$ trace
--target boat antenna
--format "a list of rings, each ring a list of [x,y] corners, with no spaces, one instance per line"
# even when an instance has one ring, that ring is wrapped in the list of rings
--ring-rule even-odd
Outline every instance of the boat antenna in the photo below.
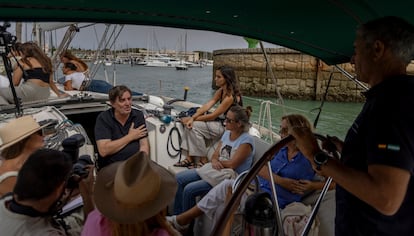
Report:
[[[7,31],[6,29],[12,25],[8,22],[3,22],[5,23],[1,26],[0,27],[0,52],[4,65],[7,76],[9,80],[10,86],[16,108],[16,109],[15,113],[16,117],[21,117],[23,114],[21,99],[17,96],[15,88],[13,84],[12,75],[12,67],[11,62],[9,56],[8,58],[9,53],[16,59],[14,54],[11,51],[11,47],[16,43],[17,39],[17,37],[8,32]],[[18,65],[21,67],[20,63]]]
[[[327,86],[326,87],[325,92],[322,98],[321,103],[319,107],[311,110],[311,111],[318,110],[318,113],[315,119],[314,124],[313,123],[314,128],[316,128],[319,120],[320,114],[321,114],[324,103],[326,100],[331,81],[333,77],[334,72],[334,68],[332,68],[332,71],[331,71]]]

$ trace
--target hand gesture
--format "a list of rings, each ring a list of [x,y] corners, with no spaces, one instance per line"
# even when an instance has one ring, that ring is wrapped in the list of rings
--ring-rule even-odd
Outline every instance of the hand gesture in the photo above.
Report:
[[[213,168],[217,170],[220,170],[224,168],[224,167],[221,162],[215,159],[212,159],[211,163]]]
[[[335,136],[331,136],[327,135],[327,141],[326,141],[322,143],[322,147],[326,150],[330,152],[332,152],[337,151],[341,153],[344,142]]]
[[[280,185],[284,188],[293,193],[296,191],[298,191],[296,185],[297,187],[297,182],[299,182],[298,180],[287,178],[282,178],[283,182],[282,181]]]
[[[289,133],[294,137],[296,141],[296,145],[298,148],[305,156],[312,164],[313,162],[313,157],[316,153],[320,151],[316,137],[315,137],[310,129],[305,127],[292,127],[289,129]]]
[[[94,165],[89,165],[85,167],[88,169],[88,173],[89,173],[87,177],[80,180],[79,183],[79,189],[80,193],[83,198],[91,197],[93,193],[93,187],[95,179],[94,172]]]
[[[134,128],[134,123],[132,123],[128,133],[129,136],[130,134],[133,138],[133,140],[139,139],[146,136],[147,134],[147,130],[145,126],[146,125],[142,125],[137,128]]]
[[[294,190],[291,192],[303,195],[305,192],[310,191],[313,189],[313,182],[308,180],[298,180],[294,182]]]
[[[193,125],[194,119],[191,117],[183,117],[182,119],[181,117],[181,121],[187,128],[191,129],[192,127],[192,123]]]

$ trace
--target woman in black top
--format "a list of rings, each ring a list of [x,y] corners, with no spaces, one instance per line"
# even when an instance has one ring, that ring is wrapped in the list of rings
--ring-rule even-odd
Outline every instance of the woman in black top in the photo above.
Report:
[[[22,53],[22,57],[15,69],[13,72],[12,80],[16,90],[17,95],[21,100],[23,102],[38,100],[44,100],[49,98],[51,89],[56,93],[58,97],[63,97],[68,95],[64,93],[61,93],[57,88],[53,80],[53,67],[50,59],[42,50],[39,46],[32,42],[27,42],[22,44],[21,49]],[[10,88],[4,88],[0,90],[1,99],[0,97],[0,104],[5,104],[14,103],[13,95]]]

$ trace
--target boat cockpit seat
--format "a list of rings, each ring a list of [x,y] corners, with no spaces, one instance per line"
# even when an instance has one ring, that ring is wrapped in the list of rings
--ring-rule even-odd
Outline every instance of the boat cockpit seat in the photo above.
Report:
[[[264,140],[258,137],[254,136],[255,149],[255,153],[253,159],[253,164],[257,162],[270,147],[270,144]]]

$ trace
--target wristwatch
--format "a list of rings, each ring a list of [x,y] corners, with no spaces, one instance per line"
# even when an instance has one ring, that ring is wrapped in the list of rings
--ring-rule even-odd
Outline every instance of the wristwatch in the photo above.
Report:
[[[321,170],[321,166],[327,163],[327,162],[330,158],[330,156],[324,152],[322,151],[319,152],[314,155],[314,161],[317,166],[316,168],[317,170]]]

